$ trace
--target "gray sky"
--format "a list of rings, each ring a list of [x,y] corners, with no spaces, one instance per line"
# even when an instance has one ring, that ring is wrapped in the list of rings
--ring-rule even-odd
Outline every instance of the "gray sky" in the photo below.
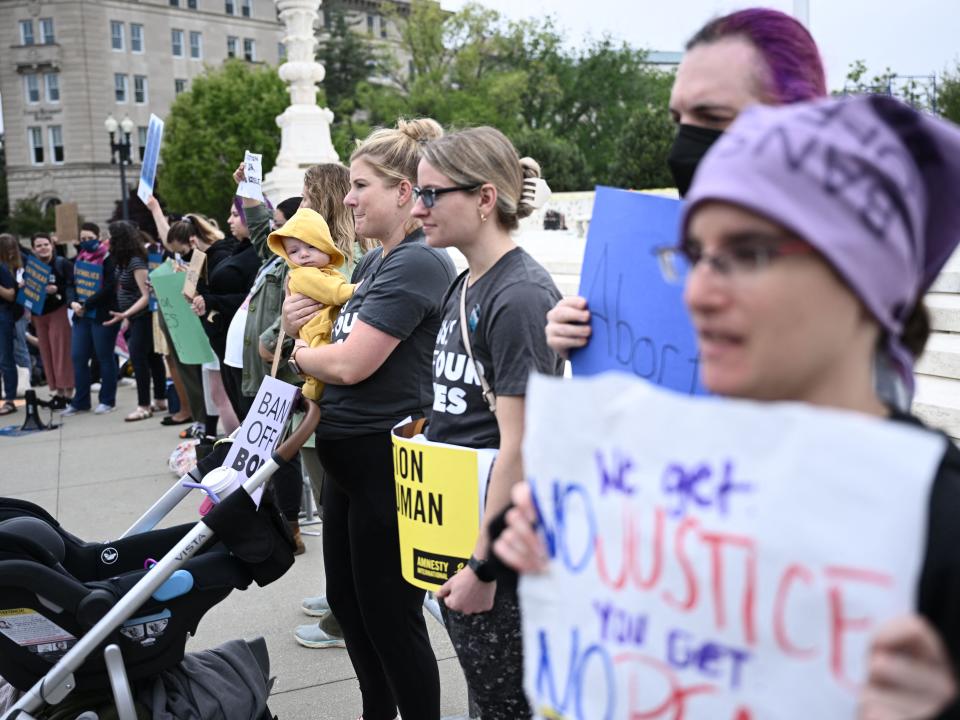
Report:
[[[872,74],[881,72],[888,66],[900,75],[928,75],[942,72],[946,67],[955,68],[960,55],[960,0],[809,0],[811,30],[825,59],[830,90],[842,88],[849,64],[858,59],[864,59]],[[759,4],[789,12],[793,10],[793,0],[761,0],[753,2],[730,0],[479,0],[482,4],[515,19],[553,14],[574,42],[588,32],[598,36],[607,32],[637,47],[654,50],[681,50],[685,40],[712,16]],[[443,8],[455,10],[463,6],[467,0],[442,0]]]

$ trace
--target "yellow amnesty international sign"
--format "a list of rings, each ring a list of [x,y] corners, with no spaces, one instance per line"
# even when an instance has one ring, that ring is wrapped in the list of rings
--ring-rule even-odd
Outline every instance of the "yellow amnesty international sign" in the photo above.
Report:
[[[466,564],[476,542],[489,472],[496,454],[495,450],[478,450],[428,441],[419,432],[415,422],[399,424],[393,431],[393,456],[402,571],[404,578],[413,585],[428,590],[436,590]]]

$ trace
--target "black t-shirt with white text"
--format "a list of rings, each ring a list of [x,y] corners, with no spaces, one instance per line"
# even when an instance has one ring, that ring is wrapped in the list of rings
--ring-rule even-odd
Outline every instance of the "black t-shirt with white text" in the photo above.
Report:
[[[533,371],[558,376],[563,374],[563,361],[546,343],[545,332],[546,314],[562,297],[548,272],[520,247],[507,253],[467,289],[465,311],[473,355],[496,396],[525,396],[528,376]],[[460,323],[460,294],[466,278],[465,272],[448,291],[441,325],[433,355],[434,402],[427,433],[430,440],[475,448],[498,448],[500,443],[499,427],[483,396],[477,368],[468,358],[462,341]]]
[[[445,294],[457,273],[448,252],[427,246],[422,231],[415,231],[384,257],[380,248],[366,254],[353,272],[352,282],[359,284],[350,300],[342,307],[333,329],[331,343],[345,342],[357,319],[401,341],[380,367],[366,380],[351,386],[327,384],[321,397],[321,418],[316,437],[323,439],[340,439],[387,431],[406,416],[423,417],[429,410],[433,394],[429,367],[431,354],[439,327]]]

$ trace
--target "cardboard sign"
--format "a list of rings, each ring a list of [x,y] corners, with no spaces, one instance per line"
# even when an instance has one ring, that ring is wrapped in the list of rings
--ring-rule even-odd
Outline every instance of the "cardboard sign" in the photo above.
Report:
[[[744,720],[854,718],[872,634],[887,620],[913,611],[925,547],[928,503],[933,478],[946,447],[942,436],[901,423],[798,404],[768,404],[682,396],[618,372],[570,381],[534,377],[526,395],[525,469],[534,491],[550,561],[547,574],[521,578],[525,687],[537,717]]]
[[[632,373],[653,383],[687,394],[705,393],[699,381],[699,356],[694,332],[682,299],[683,284],[668,284],[661,275],[655,247],[677,245],[681,203],[677,200],[598,186],[596,195],[581,274],[580,295],[586,298],[591,315],[592,336],[586,347],[571,354],[573,374],[587,376],[614,369]]]
[[[179,359],[183,364],[201,364],[211,361],[216,357],[211,347],[199,319],[182,295],[185,274],[174,271],[172,264],[166,262],[150,273],[150,279],[169,333]]]
[[[198,249],[194,249],[192,253],[190,261],[186,268],[186,277],[184,283],[183,294],[185,298],[192,302],[196,295],[196,289],[202,273],[206,258],[206,254]]]
[[[103,266],[99,264],[79,260],[74,263],[74,274],[75,288],[77,299],[81,304],[101,289],[103,278]]]
[[[164,263],[164,255],[160,252],[152,252],[148,254],[148,271],[151,272]],[[149,312],[155,312],[158,310],[159,306],[155,293],[151,291],[149,303]],[[157,336],[155,335],[155,341]]]
[[[252,405],[223,463],[224,467],[230,467],[238,471],[241,476],[241,482],[246,482],[274,452],[283,434],[284,429],[292,411],[294,402],[299,391],[298,387],[267,376],[263,380]],[[262,488],[252,495],[258,506],[262,492]]]
[[[157,115],[151,114],[149,121],[146,143],[137,194],[141,201],[146,203],[154,188],[156,171],[164,127],[164,123]]]
[[[22,276],[24,284],[19,290],[16,297],[16,302],[24,307],[26,311],[41,313],[46,300],[47,292],[46,287],[51,282],[52,274],[52,268],[38,259],[35,255],[26,256],[26,260]]]
[[[237,190],[235,195],[264,202],[264,198],[262,190],[262,155],[245,151],[244,164],[244,168],[245,180],[239,183]]]
[[[67,202],[56,205],[55,210],[56,234],[58,242],[63,243],[79,241],[79,224],[78,205],[74,202]]]
[[[392,434],[402,575],[410,584],[433,592],[466,565],[476,543],[482,514],[487,483],[496,450],[478,450],[442,443],[429,442],[423,435],[413,435],[413,422],[405,421],[395,427]]]

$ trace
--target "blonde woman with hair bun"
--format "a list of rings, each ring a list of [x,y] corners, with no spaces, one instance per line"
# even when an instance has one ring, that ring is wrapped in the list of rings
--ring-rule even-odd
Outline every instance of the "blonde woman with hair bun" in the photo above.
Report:
[[[425,141],[441,137],[443,130],[433,119],[399,121],[396,128],[378,129],[358,145],[350,160],[350,187],[342,203],[353,212],[357,235],[379,241],[381,246],[365,254],[353,273],[354,295],[342,308],[329,345],[311,348],[298,340],[291,354],[290,367],[325,383],[316,442],[317,456],[327,473],[323,491],[323,545],[328,605],[339,622],[362,691],[362,720],[391,720],[399,714],[411,720],[440,720],[439,674],[422,612],[424,591],[407,583],[401,575],[390,429],[407,416],[424,417],[433,402],[430,365],[445,294],[456,273],[448,253],[428,247],[420,223],[410,217],[417,168]],[[283,326],[292,337],[320,307],[308,297],[293,294],[284,303]]]
[[[493,565],[488,526],[508,505],[512,487],[523,480],[521,450],[526,384],[531,371],[561,376],[564,362],[545,344],[544,317],[562,296],[546,270],[514,242],[510,232],[544,200],[548,190],[535,160],[519,157],[511,142],[498,129],[479,127],[447,135],[426,144],[419,166],[413,216],[422,223],[430,247],[456,247],[467,259],[468,267],[447,294],[432,364],[435,395],[427,431],[429,440],[481,449],[500,449],[488,483],[482,524],[468,565],[448,580],[437,593],[445,608],[447,628],[483,720],[515,720],[532,715],[523,691],[522,639],[515,573]],[[476,492],[464,477],[463,491]]]

